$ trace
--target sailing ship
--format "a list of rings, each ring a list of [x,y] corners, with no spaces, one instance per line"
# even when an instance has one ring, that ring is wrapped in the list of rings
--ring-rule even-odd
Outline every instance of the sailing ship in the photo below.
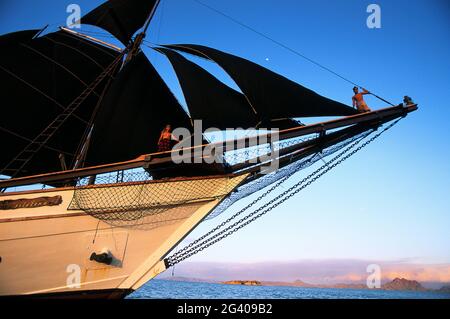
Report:
[[[203,220],[219,215],[238,200],[261,191],[260,197],[233,217],[249,209],[295,173],[333,154],[338,155],[303,181],[308,185],[379,136],[384,125],[400,119],[417,109],[417,105],[409,103],[360,114],[354,108],[322,96],[272,71],[246,59],[206,46],[190,44],[161,45],[152,47],[169,60],[176,74],[185,97],[189,113],[185,111],[142,50],[146,32],[159,4],[159,0],[109,0],[82,17],[80,23],[103,28],[123,44],[122,48],[107,43],[87,34],[62,27],[57,31],[44,34],[41,30],[26,30],[0,36],[1,51],[0,74],[2,85],[2,115],[0,119],[1,152],[0,157],[0,221],[0,296],[123,298],[172,266],[222,239],[268,212],[305,187],[298,184],[227,228],[218,225],[219,234],[208,233],[178,252],[169,255]],[[186,162],[176,165],[171,156],[174,151],[157,152],[156,145],[161,129],[167,124],[193,131],[194,120],[202,120],[205,127],[226,128],[267,128],[269,140],[261,144],[258,135],[246,136],[229,141],[211,143],[204,136],[200,143],[190,146],[190,150],[200,150],[202,162],[190,161],[193,152],[182,153]],[[234,80],[241,91],[233,90],[192,60],[189,56],[201,57],[217,64]],[[327,116],[335,119],[304,126],[294,119]],[[204,150],[213,147],[222,150],[221,154],[205,155]],[[268,173],[262,169],[275,161],[278,169]],[[362,140],[377,132],[367,143]],[[222,161],[206,161],[206,157],[218,159]],[[277,156],[262,157],[270,153]]]

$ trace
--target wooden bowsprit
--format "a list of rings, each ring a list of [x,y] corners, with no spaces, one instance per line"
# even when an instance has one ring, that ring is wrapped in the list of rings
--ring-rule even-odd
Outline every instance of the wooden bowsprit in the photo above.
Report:
[[[170,164],[172,161],[171,155],[172,151],[167,152],[144,155],[129,161],[114,163],[59,172],[53,172],[39,175],[22,177],[5,180],[0,180],[0,189],[37,184],[50,184],[60,181],[65,181],[100,174],[122,170],[126,170],[140,168],[145,168],[147,171],[158,170]],[[303,136],[311,134],[325,132],[358,124],[362,126],[372,126],[377,123],[382,123],[406,116],[410,113],[418,110],[417,105],[413,105],[406,107],[393,107],[366,113],[360,114],[320,123],[280,131],[278,136],[280,141]],[[193,151],[198,148],[211,147],[223,148],[226,152],[230,146],[232,150],[244,148],[254,145],[258,141],[258,136],[255,137],[248,137],[231,141],[220,142],[204,145],[195,146],[190,149]],[[309,145],[310,146],[296,156],[305,156],[304,152],[315,152],[314,145]],[[237,166],[233,169],[245,169],[246,165],[241,166]],[[326,139],[334,137],[330,133]],[[336,140],[331,140],[330,143],[336,142]],[[249,167],[250,171],[255,168]],[[304,147],[308,145],[299,145]]]

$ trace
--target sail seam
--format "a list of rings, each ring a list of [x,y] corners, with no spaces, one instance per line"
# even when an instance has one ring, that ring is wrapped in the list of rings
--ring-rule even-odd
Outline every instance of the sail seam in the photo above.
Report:
[[[55,44],[63,46],[68,48],[76,52],[85,57],[91,61],[97,66],[101,69],[104,70],[105,67],[99,63],[94,59],[80,50],[69,45],[61,42],[59,42],[47,36],[42,38],[48,40]]]
[[[22,82],[37,92],[45,97],[51,101],[63,110],[65,109],[63,105],[36,87],[32,84],[22,78],[11,71],[0,65],[0,69],[7,73],[18,80]],[[89,123],[88,122],[77,115],[74,115],[75,119],[76,118],[82,122],[87,125]]]
[[[34,52],[45,59],[46,59],[52,63],[53,63],[61,68],[78,80],[86,89],[88,86],[86,82],[85,82],[74,73],[66,67],[64,66],[60,63],[44,54],[38,50],[35,49],[29,46],[22,43],[20,45]],[[93,94],[98,97],[99,97],[98,93],[94,91]]]

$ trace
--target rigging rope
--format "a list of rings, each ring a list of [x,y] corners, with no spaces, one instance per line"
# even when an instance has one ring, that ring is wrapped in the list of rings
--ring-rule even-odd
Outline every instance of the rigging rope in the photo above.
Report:
[[[165,259],[166,267],[171,267],[198,253],[222,240],[243,228],[263,216],[318,180],[321,177],[348,159],[375,140],[398,123],[402,118],[394,122],[360,146],[353,150],[360,142],[375,131],[371,130],[349,146],[331,160],[320,167],[315,171],[300,181],[268,202],[246,216],[214,235],[213,234],[254,205],[286,181],[290,177],[284,178],[265,193],[221,224],[198,239],[183,248],[171,256]]]
[[[362,86],[347,78],[318,62],[310,58],[296,50],[269,36],[242,22],[223,12],[199,0],[191,0],[202,6],[222,16],[240,26],[247,29],[256,34],[285,49],[317,66],[330,73],[349,83],[362,89]],[[375,94],[371,93],[370,94],[384,102],[392,106],[396,106],[387,100]]]

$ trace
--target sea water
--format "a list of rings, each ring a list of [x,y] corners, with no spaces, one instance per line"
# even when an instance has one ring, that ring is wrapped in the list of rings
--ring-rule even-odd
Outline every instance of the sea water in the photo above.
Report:
[[[166,280],[152,280],[127,298],[132,299],[450,299],[450,294],[428,291],[423,292],[409,291],[362,290],[354,289],[309,288],[293,287],[259,286],[228,285],[211,283],[193,282],[186,282]]]

